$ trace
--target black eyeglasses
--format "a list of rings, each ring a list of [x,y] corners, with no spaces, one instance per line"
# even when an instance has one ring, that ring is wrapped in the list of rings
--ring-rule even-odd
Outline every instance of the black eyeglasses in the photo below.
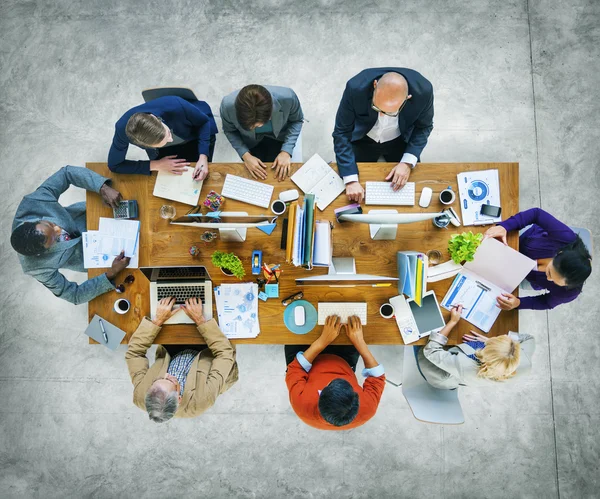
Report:
[[[281,303],[285,306],[289,305],[292,301],[294,301],[299,300],[303,298],[303,292],[301,291],[289,296],[281,301]]]
[[[372,101],[372,106],[371,104],[372,109],[387,116],[392,117],[397,117],[402,110],[406,104],[408,100],[408,96],[397,111],[392,113],[388,112],[386,112],[378,108]]]
[[[125,284],[132,284],[135,280],[135,279],[134,275],[130,274],[124,279],[123,283],[115,287],[116,292],[119,293],[123,293],[125,290]]]

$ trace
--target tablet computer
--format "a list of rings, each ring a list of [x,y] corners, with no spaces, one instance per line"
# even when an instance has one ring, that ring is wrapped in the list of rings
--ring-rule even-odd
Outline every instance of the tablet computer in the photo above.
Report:
[[[419,338],[423,338],[433,332],[438,332],[446,325],[434,291],[429,291],[423,295],[422,306],[420,307],[411,299],[406,300],[410,308],[419,332]]]

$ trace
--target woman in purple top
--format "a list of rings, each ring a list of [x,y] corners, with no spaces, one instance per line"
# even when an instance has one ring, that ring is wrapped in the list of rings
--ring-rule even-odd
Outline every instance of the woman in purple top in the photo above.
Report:
[[[497,238],[507,245],[506,235],[508,231],[519,230],[531,225],[519,238],[520,252],[537,262],[537,269],[530,272],[526,278],[535,290],[546,289],[547,293],[537,296],[518,298],[511,294],[503,294],[497,298],[498,305],[502,310],[521,309],[549,310],[558,305],[572,301],[581,293],[583,284],[591,272],[591,257],[581,238],[567,226],[542,209],[533,208],[517,214],[491,228],[485,233],[485,237]]]

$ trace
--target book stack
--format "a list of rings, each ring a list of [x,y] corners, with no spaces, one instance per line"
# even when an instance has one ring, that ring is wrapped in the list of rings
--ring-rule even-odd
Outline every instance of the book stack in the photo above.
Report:
[[[398,289],[400,293],[404,293],[408,298],[412,298],[418,306],[422,305],[423,296],[427,291],[427,279],[428,259],[425,253],[410,251],[402,251],[397,253],[397,260],[399,280],[398,283]]]
[[[316,196],[308,193],[301,204],[295,202],[290,205],[289,210],[288,227],[286,249],[286,262],[298,266],[302,266],[308,269],[318,266],[328,267],[331,263],[332,250],[331,227],[328,221],[317,221],[315,216]]]

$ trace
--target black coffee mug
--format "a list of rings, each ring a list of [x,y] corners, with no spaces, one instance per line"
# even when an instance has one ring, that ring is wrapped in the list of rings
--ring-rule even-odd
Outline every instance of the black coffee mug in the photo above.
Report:
[[[383,318],[388,319],[392,318],[394,314],[394,309],[392,305],[388,303],[384,303],[380,308],[380,314]]]
[[[276,215],[282,215],[286,210],[286,206],[284,202],[280,200],[276,200],[272,203],[271,208],[272,212]]]

